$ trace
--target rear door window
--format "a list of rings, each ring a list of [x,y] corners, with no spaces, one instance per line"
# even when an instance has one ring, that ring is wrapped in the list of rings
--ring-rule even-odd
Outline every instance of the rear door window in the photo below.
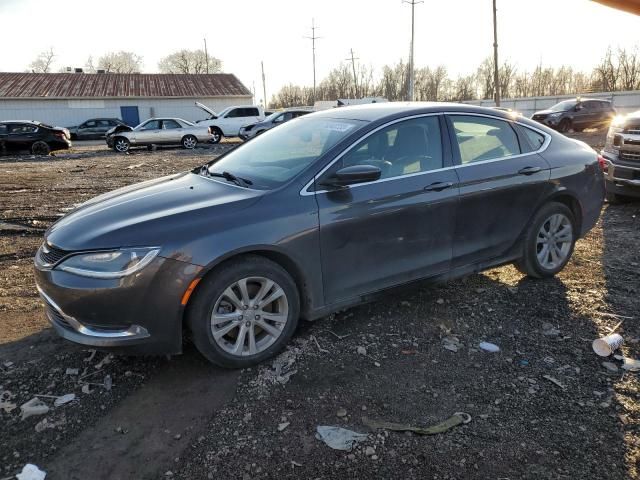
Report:
[[[461,164],[466,164],[502,158],[520,154],[521,150],[516,133],[508,122],[492,118],[469,115],[451,115],[450,118],[460,156]]]
[[[166,129],[174,129],[181,128],[181,127],[176,121],[172,120],[164,120],[163,123],[163,128]]]
[[[9,127],[9,133],[14,134],[25,134],[34,133],[38,130],[37,126],[29,124],[10,124]]]

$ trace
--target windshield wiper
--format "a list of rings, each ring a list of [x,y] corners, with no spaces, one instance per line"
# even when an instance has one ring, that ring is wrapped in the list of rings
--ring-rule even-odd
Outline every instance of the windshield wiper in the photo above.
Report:
[[[240,186],[247,187],[253,184],[252,181],[235,175],[226,171],[221,172],[223,173],[215,172],[208,172],[208,176],[217,177],[223,178]]]

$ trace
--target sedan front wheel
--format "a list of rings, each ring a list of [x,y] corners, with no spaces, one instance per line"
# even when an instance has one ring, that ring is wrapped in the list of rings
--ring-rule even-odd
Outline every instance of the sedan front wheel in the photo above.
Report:
[[[225,264],[203,279],[196,292],[188,310],[187,319],[196,347],[210,361],[221,366],[231,368],[242,368],[254,365],[274,355],[288,343],[298,323],[299,309],[299,296],[295,282],[287,272],[277,264],[263,257],[251,255]]]
[[[114,150],[115,150],[121,153],[125,153],[129,150],[130,146],[130,144],[129,140],[123,137],[119,137],[114,140]]]

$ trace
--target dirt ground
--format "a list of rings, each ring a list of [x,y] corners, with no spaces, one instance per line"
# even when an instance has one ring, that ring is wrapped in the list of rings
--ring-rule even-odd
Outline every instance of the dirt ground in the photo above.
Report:
[[[32,258],[46,228],[75,205],[98,194],[131,183],[195,167],[230,147],[224,144],[190,151],[167,149],[118,155],[99,146],[82,146],[50,158],[0,158],[0,480],[12,478],[29,462],[48,472],[47,479],[207,479],[356,478],[511,479],[640,478],[640,410],[637,373],[624,373],[616,359],[607,369],[591,349],[591,341],[624,319],[618,331],[625,337],[624,354],[640,357],[640,330],[636,317],[640,303],[639,204],[605,205],[598,227],[578,243],[571,263],[555,280],[531,281],[509,266],[441,285],[419,284],[399,289],[376,301],[300,327],[291,347],[274,360],[256,368],[233,372],[212,368],[188,345],[184,355],[170,359],[114,356],[62,342],[49,328],[33,285]],[[469,413],[471,422],[432,436],[368,429],[365,418],[422,426],[434,425],[457,412]],[[315,437],[318,425],[338,426],[369,435],[352,451],[334,451]],[[50,412],[21,420],[19,406],[39,394],[56,396],[75,393],[74,401],[55,407],[52,398],[42,397]],[[578,137],[598,149],[603,143],[603,132],[586,132]],[[500,352],[489,353],[477,347],[483,340],[500,346]]]

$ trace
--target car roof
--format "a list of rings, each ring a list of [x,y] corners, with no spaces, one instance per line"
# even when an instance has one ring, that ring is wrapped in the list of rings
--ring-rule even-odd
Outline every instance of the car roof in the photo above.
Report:
[[[374,121],[403,114],[404,117],[413,114],[451,112],[461,113],[482,114],[505,118],[509,120],[513,120],[513,114],[487,107],[483,107],[466,104],[434,102],[387,102],[383,103],[378,103],[348,106],[335,108],[314,113],[314,117],[320,117],[346,119],[368,121]]]
[[[41,122],[32,120],[6,120],[4,121],[0,121],[0,123],[5,124],[14,124],[16,123],[21,124],[25,124],[41,125]]]

